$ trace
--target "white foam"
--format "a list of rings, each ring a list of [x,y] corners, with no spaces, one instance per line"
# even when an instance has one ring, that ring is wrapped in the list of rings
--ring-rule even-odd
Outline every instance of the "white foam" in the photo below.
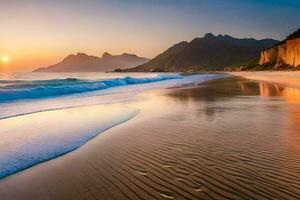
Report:
[[[27,168],[44,161],[57,157],[73,150],[81,146],[89,140],[105,130],[124,122],[132,118],[138,113],[137,109],[130,108],[122,106],[111,105],[107,106],[102,105],[59,110],[36,113],[0,120],[0,125],[1,129],[0,134],[0,178],[2,178],[16,172]]]

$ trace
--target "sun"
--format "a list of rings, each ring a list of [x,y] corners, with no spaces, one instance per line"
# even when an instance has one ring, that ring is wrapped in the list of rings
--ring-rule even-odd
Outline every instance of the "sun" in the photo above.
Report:
[[[3,56],[2,55],[1,60],[3,63],[8,63],[9,61],[9,57],[7,56]]]

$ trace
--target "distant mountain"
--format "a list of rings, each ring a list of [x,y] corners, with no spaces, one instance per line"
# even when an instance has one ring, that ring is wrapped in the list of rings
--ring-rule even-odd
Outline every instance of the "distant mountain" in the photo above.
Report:
[[[261,52],[260,57],[253,62],[249,63],[241,68],[241,70],[251,70],[255,71],[260,70],[299,70],[300,68],[300,29],[298,29],[298,30],[287,37],[286,39],[272,47]]]
[[[238,66],[258,56],[261,51],[275,45],[279,41],[271,39],[258,40],[252,39],[239,39],[226,35],[220,35],[216,36],[208,32],[203,38],[196,38],[190,42],[181,42],[171,47],[159,55],[148,62],[134,68],[123,70],[124,71],[180,71],[223,70],[227,67],[233,67]]]
[[[123,68],[127,68],[132,67],[146,63],[149,59],[136,56],[135,54],[129,54],[125,53],[121,55],[112,55],[108,53],[103,53],[102,57],[90,56],[84,53],[77,53],[76,55],[72,54],[68,56],[60,62],[54,65],[48,67],[35,69],[34,72],[97,72],[112,71],[118,68],[122,69]]]

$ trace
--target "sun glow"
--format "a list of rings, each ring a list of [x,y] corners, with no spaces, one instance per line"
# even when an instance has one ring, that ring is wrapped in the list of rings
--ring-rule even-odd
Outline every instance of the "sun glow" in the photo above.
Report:
[[[3,63],[8,63],[9,61],[9,57],[5,56],[3,56],[2,55],[1,60]]]

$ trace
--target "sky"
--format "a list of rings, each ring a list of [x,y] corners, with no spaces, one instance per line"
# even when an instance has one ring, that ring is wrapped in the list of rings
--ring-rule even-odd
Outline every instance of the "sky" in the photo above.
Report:
[[[43,0],[0,0],[0,71],[27,71],[57,63],[69,54],[80,52],[84,52],[91,55],[101,56],[105,51],[113,54],[132,53],[145,57],[152,58],[172,45],[181,41],[189,41],[196,37],[201,37],[206,33],[211,32],[215,34],[227,34],[235,37],[260,39],[271,38],[282,40],[289,34],[300,28],[300,0],[294,0],[53,0],[49,1]]]

